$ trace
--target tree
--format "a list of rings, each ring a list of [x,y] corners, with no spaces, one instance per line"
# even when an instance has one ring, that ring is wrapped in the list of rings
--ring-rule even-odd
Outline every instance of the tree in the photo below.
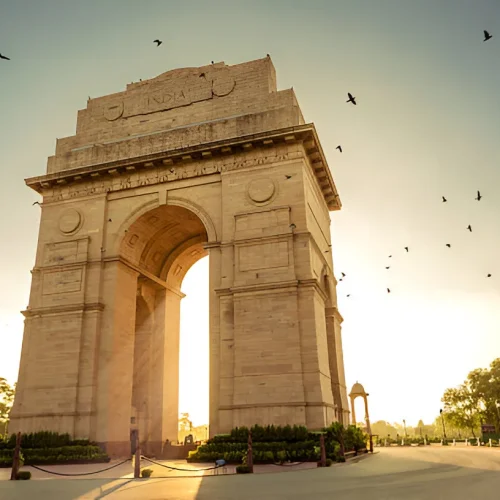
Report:
[[[476,438],[475,432],[480,422],[480,399],[476,391],[472,390],[470,383],[466,382],[457,388],[447,389],[441,399],[444,404],[445,422],[447,420],[455,426],[462,429],[469,429]]]
[[[189,413],[181,413],[181,417],[179,420],[179,430],[182,432],[188,432],[192,430],[192,423],[189,419]]]
[[[388,422],[380,420],[371,424],[371,431],[373,435],[378,435],[381,439],[385,438],[389,436],[395,440],[398,431],[395,427]]]
[[[5,434],[7,429],[7,425],[9,418],[9,414],[14,400],[15,390],[15,383],[13,387],[8,383],[6,379],[0,377],[0,434]]]
[[[476,436],[475,431],[479,429],[479,425],[483,423],[495,424],[500,433],[500,358],[496,358],[490,365],[489,369],[479,368],[470,372],[464,384],[456,388],[445,390],[442,400],[445,404],[446,416],[445,421],[459,429],[466,429],[472,431],[473,436]]]

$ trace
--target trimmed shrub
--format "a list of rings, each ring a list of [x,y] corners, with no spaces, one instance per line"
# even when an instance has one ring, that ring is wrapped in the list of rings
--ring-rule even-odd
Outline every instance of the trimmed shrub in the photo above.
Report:
[[[252,472],[249,466],[245,465],[238,465],[236,468],[236,473],[239,474],[251,473]]]
[[[32,475],[30,471],[19,471],[17,474],[17,480],[30,480]]]
[[[141,470],[141,477],[146,478],[152,477],[151,476],[154,470],[147,468],[146,468]]]
[[[80,439],[72,440],[70,434],[60,434],[55,432],[45,431],[34,432],[36,433],[23,434],[21,444],[23,448],[37,449],[44,448],[58,448],[68,446],[82,446],[95,445],[95,444],[86,439]],[[9,438],[0,441],[0,450],[7,449],[15,449],[16,435],[12,434]]]
[[[325,434],[325,449],[327,458],[335,462],[341,454],[341,441],[344,452],[353,451],[357,452],[366,449],[367,435],[360,429],[355,426],[344,427],[339,423],[335,423],[321,432],[310,432],[303,426],[266,426],[252,426],[253,455],[254,463],[282,463],[286,461],[318,461],[320,457],[320,435]],[[223,459],[229,464],[239,464],[247,452],[248,427],[234,428],[229,434],[218,435],[211,439],[205,444],[198,447],[196,451],[188,453],[188,462],[213,462],[218,459]]]
[[[22,457],[25,465],[53,465],[65,463],[101,463],[110,461],[109,457],[97,446],[90,445],[84,446],[67,446],[55,448],[40,448],[36,449],[22,448]],[[9,449],[0,450],[0,466],[11,466],[13,458],[14,451]]]

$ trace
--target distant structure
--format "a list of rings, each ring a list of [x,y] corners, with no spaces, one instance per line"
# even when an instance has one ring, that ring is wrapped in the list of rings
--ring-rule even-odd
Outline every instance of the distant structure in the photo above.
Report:
[[[369,394],[365,392],[364,387],[360,383],[356,382],[353,386],[349,395],[351,407],[351,413],[352,417],[351,424],[356,425],[357,423],[355,409],[355,399],[358,397],[362,397],[364,401],[365,411],[365,420],[367,427],[367,431],[371,434],[371,428],[370,424],[368,406],[368,402],[367,398]]]
[[[209,254],[210,360],[209,434],[227,433],[236,426],[302,424],[314,431],[335,421],[349,422],[341,333],[342,317],[338,311],[331,248],[330,213],[342,207],[314,125],[305,122],[293,90],[277,90],[275,69],[269,57],[231,66],[222,63],[169,71],[157,77],[128,85],[125,91],[88,100],[86,108],[78,112],[76,135],[57,140],[55,155],[48,159],[47,174],[25,180],[27,185],[43,196],[41,220],[29,305],[23,313],[26,318],[17,390],[11,417],[11,431],[51,430],[98,442],[113,457],[130,456],[130,429],[137,429],[145,452],[158,455],[165,440],[178,441],[179,335],[181,284],[186,273],[197,260]]]

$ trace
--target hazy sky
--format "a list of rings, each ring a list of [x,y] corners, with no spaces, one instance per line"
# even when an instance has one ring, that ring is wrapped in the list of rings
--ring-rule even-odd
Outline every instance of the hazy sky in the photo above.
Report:
[[[339,307],[345,320],[343,326],[344,353],[348,386],[359,380],[370,394],[371,418],[415,423],[421,418],[430,422],[438,413],[443,389],[459,384],[471,369],[487,365],[500,354],[500,91],[500,3],[496,0],[430,0],[188,1],[46,1],[0,0],[0,52],[12,59],[0,62],[0,235],[0,271],[2,278],[0,309],[0,375],[16,381],[23,325],[20,311],[27,306],[41,210],[31,204],[40,197],[24,185],[23,178],[45,174],[46,158],[54,152],[56,138],[74,135],[78,109],[85,108],[88,96],[96,97],[124,90],[127,83],[153,77],[171,69],[209,64],[211,60],[234,64],[271,55],[277,72],[279,90],[294,87],[307,122],[315,122],[343,203],[342,212],[333,213],[332,236],[335,271],[348,274],[338,287]],[[182,336],[181,411],[189,411],[197,424],[207,420],[207,400],[187,379],[200,371],[195,381],[206,379],[208,349],[207,262],[205,258],[190,271],[184,284]],[[348,90],[358,98],[357,107],[345,103]],[[492,32],[494,38],[483,44],[483,29]],[[159,49],[151,42],[157,37],[165,42]],[[474,200],[478,188],[485,197],[479,202]],[[198,356],[187,361],[189,349]],[[334,149],[341,143],[343,154]]]

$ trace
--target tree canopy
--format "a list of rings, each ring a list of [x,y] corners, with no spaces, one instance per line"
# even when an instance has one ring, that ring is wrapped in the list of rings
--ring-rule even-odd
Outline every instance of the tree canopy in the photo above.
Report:
[[[470,431],[474,437],[482,424],[491,424],[496,426],[497,432],[500,432],[500,358],[496,358],[490,365],[489,369],[476,369],[470,372],[463,384],[455,388],[446,389],[441,400],[444,404],[443,413],[445,420],[459,429]]]

